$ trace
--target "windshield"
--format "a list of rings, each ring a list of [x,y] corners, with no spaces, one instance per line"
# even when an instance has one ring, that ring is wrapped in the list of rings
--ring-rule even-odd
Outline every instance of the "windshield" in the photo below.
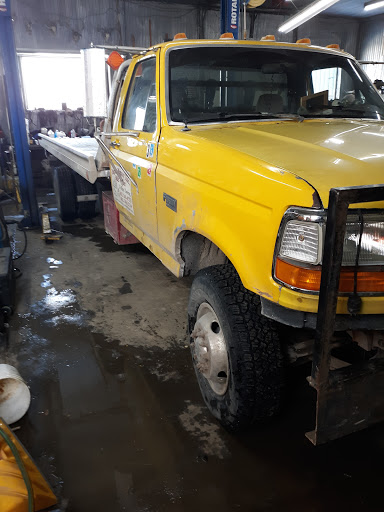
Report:
[[[352,59],[321,52],[313,52],[279,48],[199,46],[194,48],[184,48],[169,51],[169,113],[172,121],[189,123],[232,120],[272,118],[301,116],[306,117],[384,119],[384,103],[372,85]]]

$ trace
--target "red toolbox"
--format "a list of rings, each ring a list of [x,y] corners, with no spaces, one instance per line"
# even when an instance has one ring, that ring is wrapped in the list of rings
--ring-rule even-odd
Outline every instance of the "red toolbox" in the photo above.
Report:
[[[103,191],[104,224],[105,230],[114,240],[118,245],[122,245],[139,243],[139,240],[123,226],[120,222],[120,215],[118,211],[114,202],[113,195],[112,191]]]

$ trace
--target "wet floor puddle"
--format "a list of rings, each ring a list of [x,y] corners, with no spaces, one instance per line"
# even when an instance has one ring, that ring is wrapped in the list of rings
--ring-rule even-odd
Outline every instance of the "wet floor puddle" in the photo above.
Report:
[[[67,264],[65,258],[46,258],[47,268],[38,285],[43,295],[27,312],[14,317],[12,326],[14,334],[8,356],[9,363],[17,365],[31,388],[32,402],[27,416],[19,422],[18,434],[59,496],[62,510],[69,512],[108,511],[204,511],[219,507],[221,511],[245,510],[254,511],[284,511],[381,510],[380,486],[384,451],[384,433],[379,427],[315,450],[304,438],[304,432],[311,428],[313,419],[311,409],[313,397],[310,390],[302,385],[306,372],[290,379],[287,403],[278,421],[245,434],[231,437],[211,417],[204,406],[193,374],[188,346],[181,342],[179,332],[171,332],[167,350],[156,346],[122,346],[119,340],[109,339],[89,324],[97,312],[84,309],[80,300],[86,284],[69,277],[67,288],[56,285],[55,273]],[[138,314],[129,318],[143,326],[150,340],[153,328]],[[121,280],[121,297],[132,296],[130,283]],[[131,313],[131,306],[126,303],[124,313]],[[100,242],[100,234],[89,235]]]
[[[174,456],[169,453],[174,451],[174,433],[181,425],[195,444],[196,462],[210,456],[221,458],[225,450],[220,444],[217,424],[210,433],[208,414],[202,410],[192,410],[190,401],[184,401],[185,380],[190,384],[191,372],[189,349],[176,346],[168,353],[154,347],[147,350],[135,347],[121,347],[118,341],[107,341],[102,334],[91,332],[87,324],[90,316],[79,303],[76,289],[57,289],[53,284],[52,273],[42,274],[41,286],[45,291],[44,297],[32,305],[29,312],[19,316],[12,325],[19,331],[18,341],[11,346],[10,363],[16,360],[32,390],[32,404],[27,418],[21,421],[22,429],[21,438],[28,445],[42,467],[49,467],[53,477],[47,476],[58,495],[65,496],[67,487],[77,494],[76,503],[82,503],[83,489],[76,490],[78,478],[73,479],[73,459],[80,448],[102,475],[91,473],[97,482],[103,474],[111,487],[108,494],[119,504],[131,502],[126,490],[127,481],[132,478],[132,469],[152,473],[154,468],[162,472],[166,466],[173,475],[166,483],[158,482],[155,493],[163,494],[172,503],[178,500],[181,492],[175,488],[176,469],[171,470],[170,463]],[[177,443],[178,457],[182,457],[183,446]],[[162,409],[161,401],[168,402],[169,411]],[[76,475],[83,465],[76,462]],[[47,264],[59,261],[48,257]],[[196,388],[193,394],[200,401]],[[100,460],[95,460],[95,448]],[[130,469],[122,470],[127,463]],[[169,413],[173,420],[169,424]]]

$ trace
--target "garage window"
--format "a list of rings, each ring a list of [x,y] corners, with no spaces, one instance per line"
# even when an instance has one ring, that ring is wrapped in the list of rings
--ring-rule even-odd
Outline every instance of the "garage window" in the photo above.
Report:
[[[318,93],[327,90],[328,92],[328,99],[331,101],[336,99],[340,97],[341,80],[342,70],[339,68],[332,67],[334,68],[327,68],[314,70],[312,73],[312,77],[314,93]]]
[[[30,110],[41,108],[48,110],[61,110],[64,102],[68,108],[75,109],[84,106],[84,88],[82,63],[80,54],[35,53],[19,55],[26,108]]]

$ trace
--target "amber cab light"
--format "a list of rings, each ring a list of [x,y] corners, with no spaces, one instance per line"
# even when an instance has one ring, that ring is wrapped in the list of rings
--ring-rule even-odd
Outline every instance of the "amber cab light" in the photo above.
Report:
[[[340,50],[340,48],[339,44],[330,44],[325,47],[327,48]]]
[[[297,39],[296,44],[302,44],[311,45],[311,39],[307,38],[303,38],[298,40]]]
[[[263,37],[262,36],[261,41],[274,41],[276,40],[274,35],[267,35]]]
[[[187,39],[187,37],[185,33],[177,33],[174,37],[173,41],[178,40],[183,40]]]
[[[220,37],[220,39],[234,39],[234,37],[233,33],[227,32],[228,33],[223,33]]]
[[[320,267],[312,268],[306,268],[295,266],[277,257],[275,269],[275,277],[280,281],[292,287],[299,289],[308,291],[319,292],[321,280],[321,271]],[[384,293],[384,271],[358,271],[357,276],[357,291],[361,293]],[[352,293],[354,290],[354,283],[355,273],[353,268],[342,268],[340,276],[339,292],[344,293]]]

